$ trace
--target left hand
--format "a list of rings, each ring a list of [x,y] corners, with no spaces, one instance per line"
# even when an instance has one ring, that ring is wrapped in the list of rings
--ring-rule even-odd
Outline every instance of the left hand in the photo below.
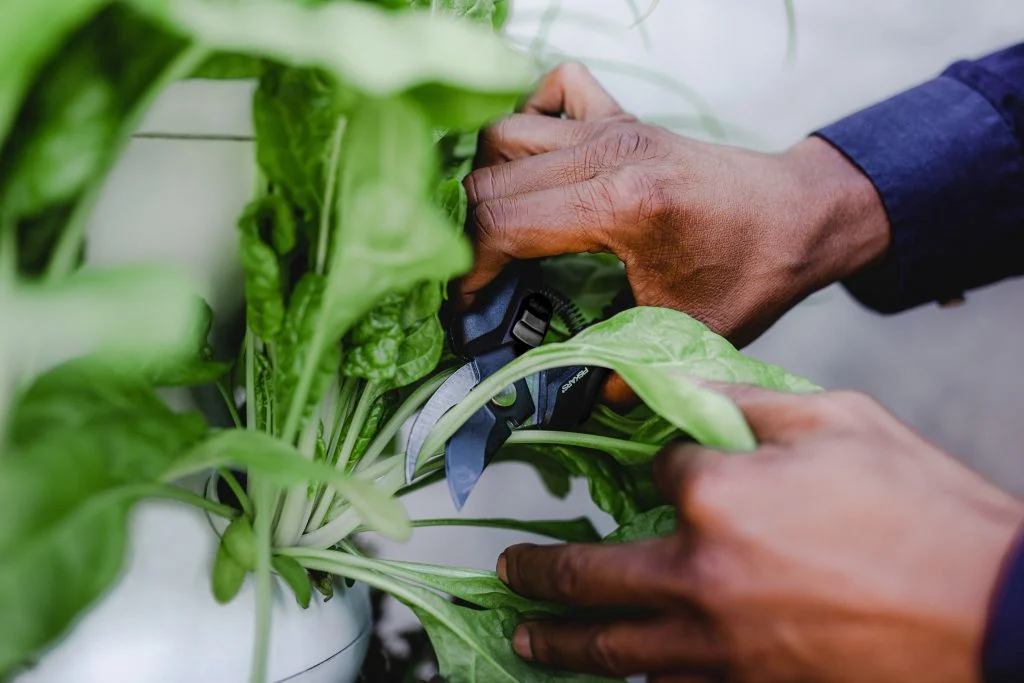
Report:
[[[744,413],[761,446],[751,455],[726,455],[694,445],[671,446],[656,461],[656,482],[680,513],[679,531],[667,538],[619,545],[514,546],[499,558],[498,574],[513,590],[525,596],[579,606],[639,608],[644,616],[601,622],[536,621],[519,626],[512,643],[521,657],[553,667],[614,676],[648,673],[655,682],[832,683],[972,683],[980,679],[979,657],[991,594],[1004,559],[1024,518],[1024,504],[988,483],[906,427],[875,402],[857,394],[786,395],[747,387],[723,387]]]

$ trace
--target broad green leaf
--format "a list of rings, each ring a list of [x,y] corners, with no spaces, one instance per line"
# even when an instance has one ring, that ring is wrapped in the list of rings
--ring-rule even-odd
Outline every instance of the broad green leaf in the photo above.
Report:
[[[472,527],[493,528],[517,531],[538,535],[566,542],[590,543],[599,541],[600,537],[590,520],[584,516],[568,520],[527,520],[492,518],[484,519],[460,518],[416,520],[412,522],[413,528],[450,526],[457,527]]]
[[[284,322],[285,310],[282,273],[278,253],[262,239],[261,233],[266,220],[276,227],[281,212],[275,201],[268,198],[257,200],[249,206],[239,222],[240,258],[245,275],[246,318],[249,328],[262,339],[271,340],[279,333]],[[275,231],[290,236],[293,246],[295,230],[293,222],[290,229],[286,227]],[[286,221],[292,219],[285,206]]]
[[[509,608],[487,609],[473,609],[457,606],[441,597],[431,589],[410,584],[390,575],[394,570],[391,564],[349,556],[343,552],[297,550],[286,552],[307,568],[329,572],[354,579],[387,592],[412,609],[426,630],[439,658],[440,674],[448,683],[521,683],[525,681],[543,681],[585,683],[610,680],[593,676],[541,669],[526,663],[515,654],[511,646],[511,637],[522,616],[517,610]]]
[[[700,443],[727,450],[746,451],[755,448],[755,440],[739,409],[725,396],[695,383],[692,378],[751,384],[779,390],[805,392],[817,390],[815,385],[780,368],[743,355],[728,342],[688,315],[668,309],[637,307],[619,314],[611,319],[587,329],[566,342],[544,345],[525,354],[484,381],[463,401],[439,421],[423,448],[424,453],[434,453],[465,420],[509,383],[545,368],[592,365],[610,368],[618,373],[650,408]]]
[[[391,540],[404,541],[409,537],[411,527],[404,509],[399,501],[389,496],[373,485],[349,476],[329,465],[307,459],[292,446],[267,434],[250,430],[228,430],[215,435],[195,447],[189,454],[182,458],[167,476],[168,480],[213,467],[244,467],[249,473],[270,478],[282,486],[303,485],[311,481],[329,483],[359,514],[364,523]]]
[[[0,133],[9,126],[5,106],[17,106],[17,116],[0,154],[0,201],[19,234],[19,262],[23,272],[39,273],[48,266],[56,246],[70,223],[81,233],[87,209],[118,154],[151,101],[167,82],[188,73],[200,55],[185,41],[151,25],[122,4],[71,2],[18,3],[17,20],[35,14],[26,7],[46,7],[47,18],[30,31],[33,36],[55,21],[59,6],[69,6],[73,17],[78,10],[97,14],[79,27],[36,75],[23,101],[7,103],[0,94]],[[78,258],[81,234],[75,233],[60,255],[62,268],[66,270]],[[21,37],[8,43],[20,45],[25,42]],[[63,16],[55,22],[60,28]]]
[[[315,224],[324,207],[328,176],[338,172],[331,165],[331,140],[340,125],[350,96],[327,75],[313,69],[268,67],[260,81],[253,100],[253,118],[257,141],[257,159],[263,173],[283,194],[307,223]]]
[[[331,251],[322,296],[310,330],[298,337],[299,347],[289,353],[302,360],[301,372],[297,377],[288,372],[297,389],[287,402],[289,416],[282,433],[289,437],[298,432],[298,397],[306,396],[308,404],[320,400],[314,383],[321,358],[364,316],[387,295],[405,294],[423,282],[447,280],[469,269],[471,256],[468,244],[439,213],[428,198],[433,160],[430,127],[421,110],[405,99],[365,101],[348,118],[342,150],[342,175],[338,200],[339,216],[331,238]]]
[[[671,506],[661,506],[647,511],[634,517],[604,538],[603,543],[620,543],[662,537],[672,534],[677,528],[678,514],[675,508]]]
[[[287,65],[322,69],[369,95],[383,98],[409,91],[432,114],[435,124],[446,127],[477,126],[511,109],[516,98],[529,89],[536,74],[528,59],[505,46],[488,28],[423,12],[390,12],[364,3],[344,2],[310,6],[284,0],[252,0],[242,3],[211,2],[207,0],[133,0],[133,4],[168,28],[219,52],[263,57]]]
[[[453,605],[431,593],[417,589],[417,602],[407,602],[427,631],[438,657],[441,676],[449,683],[476,683],[480,681],[519,683],[526,681],[539,681],[583,683],[611,680],[602,677],[538,668],[526,663],[515,654],[511,647],[511,635],[521,619],[520,613],[509,608],[481,610],[475,610]]]
[[[262,76],[266,66],[262,60],[241,55],[225,54],[218,54],[212,56],[200,65],[189,77],[193,79],[214,80],[254,80]]]
[[[23,282],[0,290],[0,317],[8,329],[17,330],[16,334],[0,335],[0,358],[20,367],[28,380],[29,373],[43,371],[69,359],[91,354],[96,363],[117,371],[166,382],[185,365],[199,359],[204,349],[209,322],[208,306],[193,293],[188,279],[177,272],[152,266],[80,271],[55,284]]]
[[[561,478],[554,480],[567,489],[570,477],[586,478],[591,498],[597,507],[621,523],[662,502],[651,484],[649,467],[625,467],[609,455],[593,450],[562,445],[515,444],[507,446],[500,451],[495,461],[517,460],[534,466],[545,479],[561,474]]]
[[[290,407],[303,372],[309,373],[309,389],[301,411],[307,415],[329,385],[341,362],[341,350],[338,344],[324,344],[313,363],[309,361],[310,346],[323,323],[323,317],[320,313],[327,283],[324,277],[307,272],[298,282],[292,294],[282,328],[278,338],[276,372],[268,370],[276,382],[274,393],[278,408],[283,412]],[[286,419],[281,415],[279,421]]]
[[[5,66],[0,77],[0,147],[6,138],[10,126],[35,76],[44,63],[57,51],[68,36],[104,6],[111,4],[109,0],[64,0],[60,2],[6,2],[3,9],[4,22],[1,30],[4,36],[0,43],[0,58]]]
[[[120,375],[105,375],[96,368],[72,364],[55,368],[35,381],[13,407],[6,441],[0,448],[0,561],[0,673],[1,679],[66,631],[80,611],[95,601],[116,578],[124,559],[128,514],[132,505],[151,485],[156,484],[207,428],[200,415],[172,413],[149,388],[136,379]]]

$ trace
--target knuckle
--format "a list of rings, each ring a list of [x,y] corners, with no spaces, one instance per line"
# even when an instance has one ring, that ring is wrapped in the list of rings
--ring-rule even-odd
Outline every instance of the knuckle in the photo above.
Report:
[[[571,551],[571,547],[566,547],[563,552],[559,555],[554,563],[553,570],[552,585],[557,599],[568,601],[577,597],[585,570],[585,561],[582,555]]]
[[[680,508],[684,518],[699,529],[719,528],[727,522],[732,507],[731,500],[737,486],[736,478],[724,459],[719,459],[712,462],[706,462],[694,468],[681,493]]]
[[[589,69],[582,63],[575,60],[565,62],[560,65],[553,71],[553,75],[563,81],[573,81],[590,74]]]
[[[623,666],[623,662],[616,640],[612,634],[604,630],[599,630],[590,637],[585,648],[586,656],[596,667],[614,676],[626,675],[633,672],[626,671]]]
[[[834,422],[847,423],[851,421],[858,421],[871,416],[879,410],[879,404],[868,395],[858,392],[846,390],[840,390],[818,396],[818,409],[823,419],[828,422]]]
[[[601,148],[607,160],[618,160],[641,157],[650,150],[652,141],[639,126],[627,125],[611,125],[606,128],[601,140]]]
[[[506,222],[506,210],[503,203],[491,200],[479,203],[473,210],[473,217],[477,231],[476,237],[483,245],[496,248],[500,248],[504,245],[507,232],[505,228]]]
[[[477,204],[481,197],[492,196],[495,183],[492,167],[483,167],[473,171],[464,179],[463,184],[466,190],[468,201],[472,204]]]
[[[636,213],[636,220],[640,223],[647,222],[664,213],[667,209],[668,201],[664,187],[657,177],[638,168],[630,166],[625,166],[617,170],[612,177],[616,187],[616,195],[622,198],[625,204],[631,207]]]
[[[513,125],[510,119],[506,119],[484,129],[480,132],[479,141],[480,146],[503,154],[507,145],[509,139],[510,127]]]

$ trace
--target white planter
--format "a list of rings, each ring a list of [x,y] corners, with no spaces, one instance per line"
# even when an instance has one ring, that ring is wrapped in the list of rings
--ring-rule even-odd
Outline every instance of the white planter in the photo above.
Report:
[[[177,502],[151,501],[140,504],[133,515],[128,567],[114,589],[74,627],[69,636],[46,655],[38,666],[16,678],[16,683],[246,683],[249,679],[255,616],[254,580],[250,575],[236,598],[227,605],[219,605],[211,595],[210,574],[219,538],[205,513]],[[365,656],[372,630],[368,590],[360,583],[347,590],[339,581],[333,598],[325,602],[317,592],[308,610],[300,609],[289,589],[275,576],[268,679],[273,682],[306,683],[354,683]]]
[[[121,157],[99,199],[89,225],[86,260],[94,266],[158,261],[184,267],[215,312],[214,342],[237,335],[230,320],[243,306],[243,279],[237,255],[236,221],[253,190],[254,160],[250,118],[251,83],[184,82],[173,86],[160,98]],[[116,585],[34,669],[20,676],[16,683],[242,683],[248,681],[254,629],[254,590],[251,576],[231,605],[217,605],[210,590],[210,573],[219,538],[206,514],[179,503],[150,502],[140,505],[133,517],[127,569]],[[358,675],[371,635],[371,615],[367,589],[361,585],[346,591],[340,584],[333,598],[325,603],[317,593],[308,611],[299,608],[290,592],[275,578],[269,680],[296,683],[351,683]],[[175,408],[210,410],[212,405],[186,389],[164,393]]]

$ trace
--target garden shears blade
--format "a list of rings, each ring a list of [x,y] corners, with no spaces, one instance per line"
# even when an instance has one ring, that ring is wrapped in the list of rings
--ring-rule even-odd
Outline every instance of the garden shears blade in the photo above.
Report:
[[[540,345],[554,316],[559,314],[573,335],[584,327],[574,306],[558,293],[543,286],[537,264],[520,264],[483,293],[476,307],[468,313],[457,315],[448,323],[453,349],[469,360],[441,385],[414,419],[406,447],[406,481],[411,483],[420,467],[437,454],[421,452],[432,429],[446,413],[465,399],[475,387],[527,351]],[[595,404],[601,387],[608,373],[605,369],[586,366],[572,366],[541,371],[504,387],[462,425],[445,444],[444,463],[449,490],[455,507],[460,510],[494,456],[515,430],[533,428],[569,429],[585,421]]]

